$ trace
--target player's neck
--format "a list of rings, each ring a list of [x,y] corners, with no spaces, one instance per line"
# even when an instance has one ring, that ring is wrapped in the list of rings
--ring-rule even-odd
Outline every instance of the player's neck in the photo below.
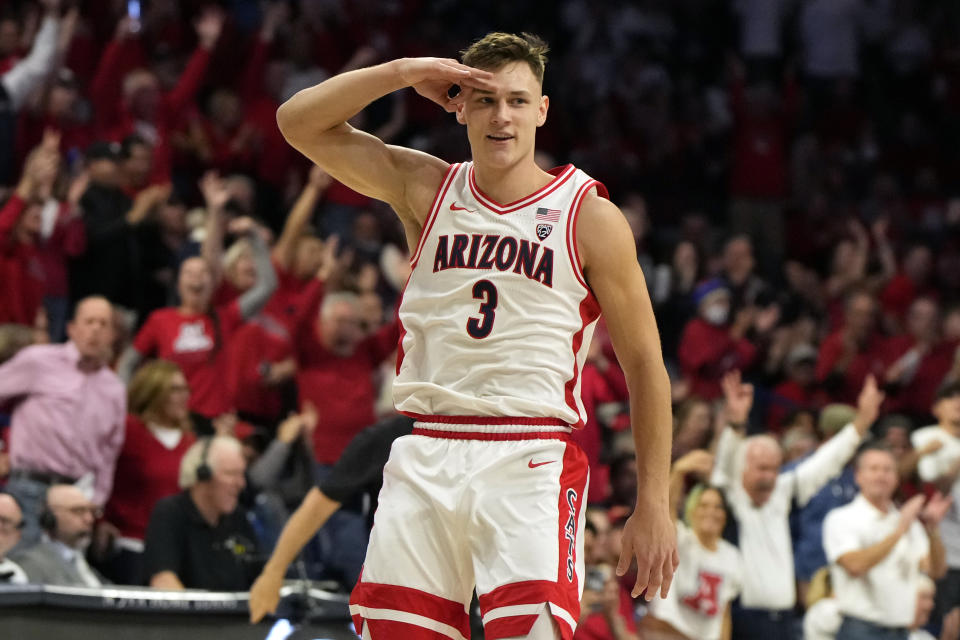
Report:
[[[477,185],[484,194],[498,203],[505,204],[514,202],[534,193],[552,181],[555,177],[539,168],[533,161],[532,156],[506,168],[500,168],[474,164],[474,175]]]

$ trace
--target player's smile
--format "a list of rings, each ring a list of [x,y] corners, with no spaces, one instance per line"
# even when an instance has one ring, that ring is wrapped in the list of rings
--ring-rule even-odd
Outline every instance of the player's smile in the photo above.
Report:
[[[487,140],[496,145],[500,146],[505,145],[511,141],[514,140],[514,136],[506,134],[500,133],[490,134],[486,136]]]

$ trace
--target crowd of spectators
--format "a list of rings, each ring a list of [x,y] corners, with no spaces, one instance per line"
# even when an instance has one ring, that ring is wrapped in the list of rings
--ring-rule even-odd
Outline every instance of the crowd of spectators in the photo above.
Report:
[[[535,31],[553,46],[544,82],[552,107],[537,140],[542,167],[571,162],[604,182],[629,220],[658,321],[674,399],[674,496],[682,551],[728,578],[721,590],[688,575],[676,581],[677,598],[643,608],[614,577],[619,530],[637,491],[623,374],[601,324],[581,376],[588,426],[576,436],[591,463],[587,591],[579,638],[721,638],[726,604],[740,594],[730,619],[735,628],[796,630],[825,565],[840,592],[859,578],[845,557],[858,541],[822,533],[827,513],[868,492],[855,477],[888,461],[880,452],[852,466],[855,447],[873,437],[892,450],[899,484],[890,499],[953,494],[960,465],[960,291],[960,4],[927,0],[562,0],[551,4],[344,0],[235,1],[147,0],[140,19],[127,14],[127,2],[8,1],[0,3],[0,309],[0,483],[0,579],[104,582],[247,589],[293,507],[330,472],[354,435],[393,412],[389,389],[398,330],[393,313],[408,271],[403,230],[385,205],[347,189],[290,149],[275,126],[275,108],[295,92],[342,71],[406,55],[451,55],[491,29]],[[376,101],[354,123],[384,139],[457,161],[469,156],[466,137],[453,119],[407,90]],[[960,601],[960,515],[933,496],[926,506],[907,502],[900,534],[928,540],[927,570],[939,581],[932,625],[954,639]],[[370,500],[345,499],[300,565],[312,577],[355,581],[365,546]],[[739,532],[728,549],[717,533],[733,522]],[[936,566],[934,529],[946,550],[943,572]],[[870,504],[887,504],[884,491],[874,487]]]

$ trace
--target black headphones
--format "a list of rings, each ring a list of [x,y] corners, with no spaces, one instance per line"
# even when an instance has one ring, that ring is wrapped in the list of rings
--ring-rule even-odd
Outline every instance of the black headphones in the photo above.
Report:
[[[200,461],[196,469],[196,478],[197,482],[206,482],[212,479],[213,471],[207,460],[208,453],[212,443],[213,436],[206,438],[202,449]]]
[[[58,526],[56,515],[53,512],[49,507],[48,497],[49,489],[48,489],[44,496],[43,508],[39,516],[39,525],[44,532],[51,533],[55,532]]]

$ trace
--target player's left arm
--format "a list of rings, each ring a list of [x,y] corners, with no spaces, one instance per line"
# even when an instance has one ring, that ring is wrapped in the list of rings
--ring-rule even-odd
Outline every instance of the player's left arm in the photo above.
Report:
[[[624,216],[614,204],[592,193],[585,197],[577,222],[577,245],[586,279],[602,309],[617,357],[625,374],[630,395],[630,415],[635,444],[638,473],[638,492],[636,508],[624,527],[622,553],[616,573],[623,576],[635,556],[638,564],[638,577],[631,594],[636,597],[646,588],[648,601],[659,591],[666,597],[678,562],[675,527],[670,516],[669,489],[672,424],[670,383],[663,360],[659,335],[644,277],[638,262],[632,233]]]

